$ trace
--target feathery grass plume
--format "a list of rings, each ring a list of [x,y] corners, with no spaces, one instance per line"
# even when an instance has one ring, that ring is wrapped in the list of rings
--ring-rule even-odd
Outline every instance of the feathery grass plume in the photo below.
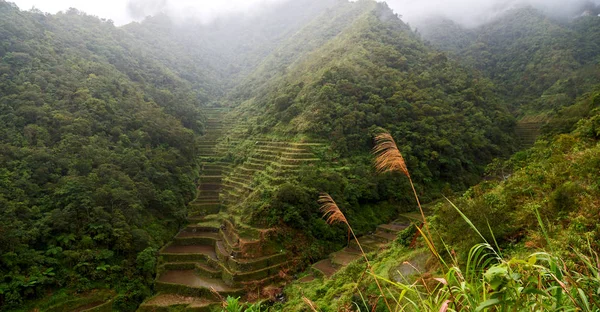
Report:
[[[350,241],[351,228],[345,216],[341,211],[333,199],[327,194],[322,193],[319,197],[318,203],[321,204],[320,210],[323,212],[323,217],[329,225],[331,225],[337,222],[345,223],[348,228],[348,244]]]
[[[322,193],[319,197],[318,203],[321,204],[320,210],[321,210],[323,214],[323,218],[326,218],[326,222],[331,225],[337,222],[345,223],[348,227],[349,224],[345,216],[332,198],[329,194]]]
[[[321,204],[320,210],[324,213],[323,218],[326,218],[326,222],[331,225],[337,222],[345,223],[349,231],[352,235],[359,248],[364,259],[367,265],[367,269],[369,269],[375,280],[375,282],[388,309],[389,312],[391,309],[384,292],[372,267],[363,249],[352,228],[348,222],[345,216],[330,195],[322,192],[317,203]]]
[[[383,132],[375,137],[376,145],[372,151],[376,155],[375,164],[377,171],[382,173],[387,172],[398,171],[411,178],[404,159],[393,138],[388,132]]]
[[[375,166],[378,172],[384,173],[387,172],[399,171],[408,178],[420,211],[427,234],[426,240],[431,241],[432,238],[428,223],[426,219],[425,215],[411,177],[403,157],[390,133],[386,131],[383,131],[375,137],[376,144],[373,150],[373,154],[376,156],[375,161]],[[434,246],[430,245],[431,250],[434,255],[439,258],[439,255]]]

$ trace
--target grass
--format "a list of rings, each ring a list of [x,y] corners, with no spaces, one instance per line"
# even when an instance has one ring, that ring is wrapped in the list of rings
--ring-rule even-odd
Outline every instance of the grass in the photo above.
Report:
[[[374,275],[374,271],[361,245],[352,228],[344,215],[333,199],[327,194],[322,194],[320,197],[319,202],[321,205],[321,210],[324,214],[324,217],[327,217],[327,223],[332,224],[338,222],[344,223],[348,228],[348,230],[356,242],[367,265],[367,269]],[[388,309],[391,308],[390,307],[384,292],[377,278],[375,278],[375,282]],[[362,275],[360,279],[362,281]]]
[[[352,308],[361,311],[380,309],[377,305],[380,296],[385,300],[385,311],[591,311],[600,311],[600,259],[589,244],[588,254],[573,251],[576,255],[576,261],[569,263],[552,252],[536,252],[524,257],[506,257],[501,253],[495,237],[488,223],[492,239],[490,243],[482,233],[458,207],[449,201],[451,205],[466,223],[483,241],[470,249],[465,263],[461,263],[455,252],[442,241],[443,248],[439,249],[435,245],[406,164],[392,137],[387,132],[376,137],[377,145],[374,150],[376,156],[376,168],[381,172],[398,171],[409,178],[419,209],[424,221],[425,231],[419,230],[423,242],[432,255],[438,273],[436,277],[426,272],[413,281],[408,278],[402,283],[390,279],[380,271],[376,271],[363,250],[365,269],[377,286],[378,299],[369,301],[369,287],[363,283],[363,274],[356,283],[356,273],[343,285],[337,285],[332,281],[328,281],[323,286],[340,287],[336,293],[353,293]],[[327,196],[321,196],[322,209],[329,223],[341,222],[347,225],[350,233],[356,238],[344,215],[331,198]],[[319,299],[308,299],[314,296],[326,296],[330,298],[329,291],[321,292],[317,291],[310,296],[302,295],[303,303],[312,311],[320,311]],[[540,213],[536,209],[535,214],[542,234],[548,245],[552,246],[547,230]],[[349,273],[353,268],[352,264],[334,276],[339,278]],[[445,250],[448,255],[442,256],[437,250]]]
[[[473,232],[479,241],[468,240],[462,246],[472,246],[463,258],[443,241],[441,228],[430,229],[412,180],[401,153],[390,135],[382,134],[376,138],[378,145],[375,150],[377,169],[381,172],[398,172],[408,178],[424,224],[417,245],[425,248],[411,250],[397,245],[379,254],[363,253],[363,257],[337,272],[332,279],[323,280],[319,279],[306,283],[293,283],[286,291],[291,302],[284,305],[277,305],[272,309],[323,311],[350,309],[361,311],[583,311],[600,311],[600,260],[594,249],[598,247],[592,235],[581,235],[576,238],[579,243],[588,240],[589,248],[574,249],[564,245],[567,240],[554,237],[558,225],[550,221],[548,208],[543,205],[525,205],[520,201],[511,205],[521,209],[533,223],[526,229],[528,237],[535,237],[537,252],[522,252],[522,244],[512,248],[513,255],[501,250],[490,225],[485,216],[480,217],[461,202],[457,205],[449,201],[447,206],[464,226],[454,237],[469,236],[465,231]],[[579,153],[567,163],[569,169],[558,166],[527,171],[530,182],[506,184],[483,197],[484,204],[495,207],[504,213],[511,207],[498,205],[498,193],[505,192],[508,185],[532,198],[535,177],[543,178],[540,170],[560,177],[559,173],[569,172],[569,180],[574,174],[582,175],[576,168],[590,168],[596,155]],[[424,253],[432,255],[424,266],[415,266],[416,273],[413,277],[402,276],[399,264],[412,266],[411,255]],[[332,206],[326,207],[327,219],[345,224],[349,229],[349,235],[354,236],[352,228],[338,206],[336,211]],[[584,222],[573,220],[573,226],[581,224],[583,230],[592,230],[584,225],[595,222],[591,212],[578,217],[593,220]],[[575,165],[580,158],[589,159],[590,165]],[[588,196],[580,204],[588,204],[598,197]],[[565,189],[581,197],[580,190]],[[540,201],[549,196],[543,189]],[[591,174],[587,176],[592,184],[596,176]],[[561,153],[555,153],[559,158],[563,157]],[[329,204],[335,204],[332,198]]]
[[[225,312],[258,312],[263,311],[260,302],[254,303],[241,303],[239,297],[233,297],[229,296],[226,298],[222,298],[222,307],[223,305],[222,311]]]
[[[409,171],[404,160],[404,158],[398,148],[392,136],[387,132],[383,132],[375,137],[376,144],[372,153],[376,155],[375,162],[375,166],[378,172],[382,173],[395,171],[404,174],[408,179],[415,197],[427,234],[424,238],[429,242],[430,248],[434,255],[438,255],[434,245],[430,243],[432,238],[426,218],[417,193]]]

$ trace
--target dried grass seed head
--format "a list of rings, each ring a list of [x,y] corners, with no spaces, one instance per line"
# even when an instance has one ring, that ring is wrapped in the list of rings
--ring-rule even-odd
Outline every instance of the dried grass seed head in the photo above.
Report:
[[[328,224],[332,224],[337,222],[341,222],[347,224],[348,224],[347,220],[343,213],[329,194],[324,193],[320,195],[320,196],[318,201],[321,205],[320,209],[323,214],[323,218],[325,218]]]
[[[398,171],[409,177],[410,177],[405,161],[392,136],[387,132],[383,132],[375,137],[376,144],[372,153],[376,155],[375,162],[375,167],[378,172],[385,172]]]

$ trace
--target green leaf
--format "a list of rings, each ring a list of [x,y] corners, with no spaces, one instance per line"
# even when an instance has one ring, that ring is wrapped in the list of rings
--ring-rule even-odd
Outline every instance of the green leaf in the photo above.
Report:
[[[490,299],[481,303],[476,309],[476,311],[482,311],[482,310],[487,308],[498,304],[502,302],[498,299]]]
[[[503,284],[503,280],[499,279],[494,279],[496,280],[490,281],[490,286],[495,290],[499,290],[500,288]]]
[[[52,271],[55,269],[51,268],[49,268],[42,274],[44,275],[49,276],[53,276],[57,275]]]
[[[96,270],[101,271],[107,271],[108,268],[109,270],[110,266],[111,265],[105,264],[99,266],[98,267],[97,265]]]
[[[487,270],[484,274],[484,278],[489,281],[490,281],[498,277],[502,278],[506,276],[508,272],[506,268],[502,266],[493,266]]]
[[[587,294],[580,288],[577,289],[579,296],[584,304],[586,309],[586,311],[591,311],[591,310],[588,299]]]
[[[546,293],[536,288],[526,288],[523,290],[523,294],[534,294],[543,296],[547,295]]]
[[[521,276],[521,274],[517,273],[513,273],[511,274],[510,275],[511,279],[515,280],[516,281],[520,280]]]

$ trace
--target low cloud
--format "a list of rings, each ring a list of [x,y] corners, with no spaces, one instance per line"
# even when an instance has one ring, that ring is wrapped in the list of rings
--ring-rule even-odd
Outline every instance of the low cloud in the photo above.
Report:
[[[179,21],[193,19],[205,23],[207,23],[221,17],[233,14],[250,14],[263,9],[275,3],[285,2],[287,0],[129,0],[127,6],[128,14],[133,18],[137,20],[150,15],[155,15],[159,13],[164,13]]]
[[[164,11],[167,7],[167,0],[137,0],[135,1],[129,1],[127,4],[127,12],[129,16],[135,19],[141,19],[147,16],[156,14],[156,13]]]
[[[412,24],[418,24],[420,21],[433,16],[442,16],[452,20],[466,27],[475,27],[490,21],[504,12],[513,8],[524,6],[532,6],[556,17],[571,17],[578,12],[587,4],[600,4],[600,0],[489,0],[387,0],[388,5],[397,13],[401,15],[403,20]]]
[[[73,7],[90,14],[105,18],[112,18],[119,26],[134,20],[140,21],[147,16],[164,12],[176,20],[181,21],[192,19],[207,23],[219,18],[234,15],[248,15],[280,3],[299,0],[130,0],[126,1],[118,0],[104,0],[100,1],[80,0],[8,0],[16,3],[20,8],[25,9],[35,7],[45,12],[55,13]],[[387,0],[388,5],[397,13],[403,16],[403,20],[415,25],[426,18],[434,16],[442,16],[453,20],[467,27],[477,26],[493,19],[506,10],[523,5],[531,5],[548,13],[560,17],[570,17],[578,11],[587,3],[600,4],[600,0]]]

